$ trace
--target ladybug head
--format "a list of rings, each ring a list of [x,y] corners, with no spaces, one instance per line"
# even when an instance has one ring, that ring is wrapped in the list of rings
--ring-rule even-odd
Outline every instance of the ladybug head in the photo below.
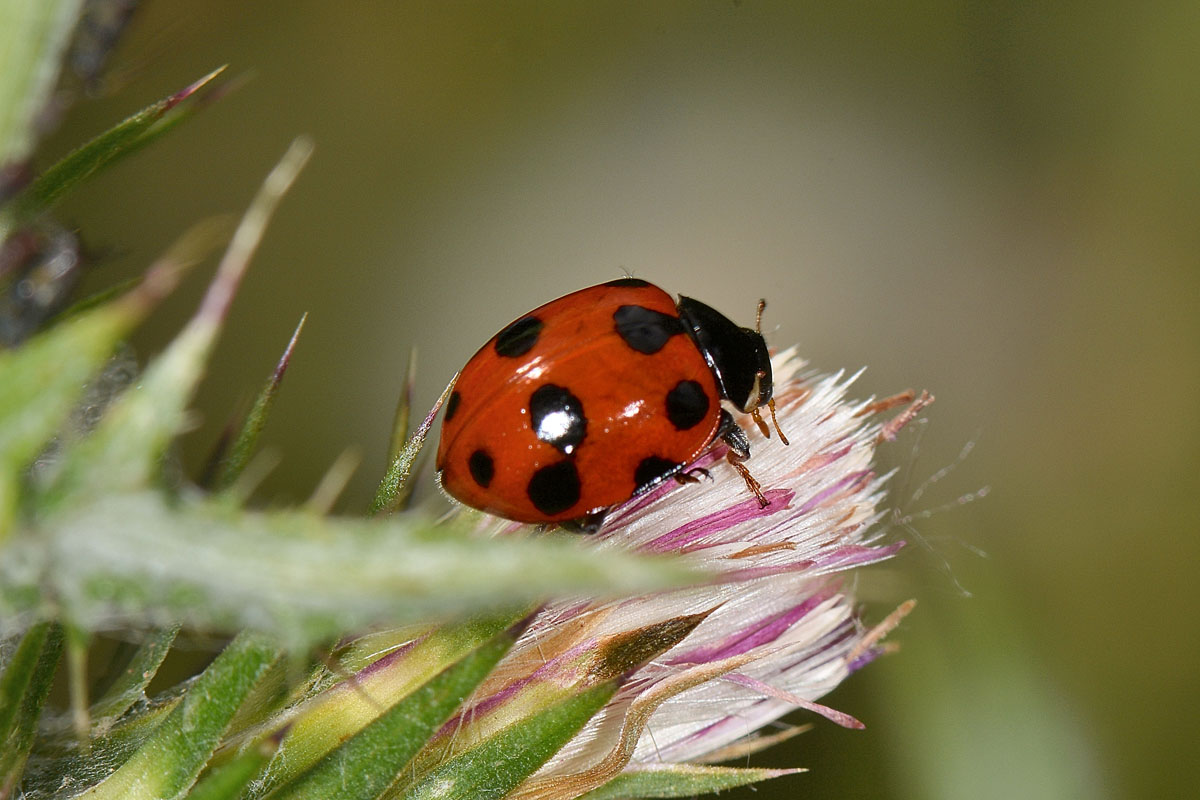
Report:
[[[739,326],[711,307],[694,299],[681,296],[678,304],[681,320],[714,374],[723,396],[746,414],[770,403],[773,393],[772,372],[768,350],[760,331]]]

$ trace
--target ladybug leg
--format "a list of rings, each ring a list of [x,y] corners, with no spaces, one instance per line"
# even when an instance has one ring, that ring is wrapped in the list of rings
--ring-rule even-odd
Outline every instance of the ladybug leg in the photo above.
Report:
[[[701,478],[711,480],[711,476],[710,471],[704,468],[697,467],[673,474],[674,480],[681,484],[692,484],[699,483]]]
[[[731,449],[727,451],[726,458],[729,464],[737,470],[745,482],[748,488],[756,497],[760,506],[764,508],[769,505],[769,501],[765,497],[762,490],[761,485],[752,475],[748,469],[743,463],[743,459]]]
[[[718,433],[729,449],[726,454],[726,460],[741,476],[749,489],[756,497],[761,507],[766,507],[769,503],[762,491],[761,485],[752,475],[744,463],[750,456],[749,441],[745,433],[734,421],[731,415],[727,411],[722,410],[721,422]]]

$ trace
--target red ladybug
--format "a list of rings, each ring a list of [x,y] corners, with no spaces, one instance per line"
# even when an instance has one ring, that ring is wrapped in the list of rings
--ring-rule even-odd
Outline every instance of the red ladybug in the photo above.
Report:
[[[682,471],[720,437],[729,447],[728,458],[761,503],[767,504],[759,486],[741,462],[750,456],[748,438],[720,403],[724,399],[748,414],[769,435],[758,408],[768,406],[774,421],[772,374],[766,343],[758,330],[742,328],[702,302],[682,296],[677,303],[663,290],[643,280],[625,278],[574,292],[537,308],[505,327],[468,361],[447,400],[436,465],[444,490],[465,504],[512,520],[534,523],[564,522],[595,530],[605,510],[673,477],[683,479]]]

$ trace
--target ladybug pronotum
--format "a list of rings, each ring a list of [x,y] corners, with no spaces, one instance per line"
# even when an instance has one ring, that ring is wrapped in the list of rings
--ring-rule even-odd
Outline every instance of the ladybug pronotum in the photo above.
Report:
[[[749,441],[721,400],[751,415],[766,435],[770,433],[758,410],[767,405],[774,421],[772,373],[767,347],[759,330],[740,327],[704,303],[681,295],[677,304],[667,292],[643,280],[625,278],[577,291],[541,306],[509,324],[478,351],[463,368],[446,403],[436,465],[443,489],[465,504],[513,520],[532,523],[566,523],[594,531],[606,510],[671,478],[685,479],[684,469],[719,438],[729,446],[727,456],[761,504],[767,504],[760,487],[743,463],[749,456]]]

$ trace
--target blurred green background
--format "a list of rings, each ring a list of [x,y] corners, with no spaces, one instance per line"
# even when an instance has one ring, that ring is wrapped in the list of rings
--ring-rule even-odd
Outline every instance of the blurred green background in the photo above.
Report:
[[[198,217],[241,208],[294,135],[311,134],[318,152],[279,214],[238,301],[181,456],[198,466],[228,414],[259,386],[303,311],[311,315],[266,440],[284,459],[262,487],[267,500],[303,499],[338,453],[353,447],[364,459],[343,507],[363,509],[381,472],[391,416],[410,346],[420,350],[416,408],[425,409],[478,344],[522,311],[571,290],[629,272],[705,300],[747,323],[762,295],[770,342],[796,343],[819,370],[870,367],[857,386],[861,395],[927,387],[939,397],[922,425],[882,451],[906,552],[856,580],[872,622],[909,596],[921,605],[893,636],[903,651],[859,673],[826,701],[866,721],[867,731],[846,731],[826,723],[753,763],[809,766],[811,773],[762,786],[755,797],[1000,798],[1174,797],[1191,793],[1197,745],[1200,553],[1194,520],[1200,462],[1200,3],[759,2],[278,2],[146,0],[115,56],[118,75],[104,96],[77,104],[41,150],[45,161],[224,62],[249,82],[178,132],[80,190],[61,214],[101,256],[88,283],[95,289],[136,273]],[[192,309],[205,280],[198,275],[157,315],[136,344],[143,355],[158,349]]]

